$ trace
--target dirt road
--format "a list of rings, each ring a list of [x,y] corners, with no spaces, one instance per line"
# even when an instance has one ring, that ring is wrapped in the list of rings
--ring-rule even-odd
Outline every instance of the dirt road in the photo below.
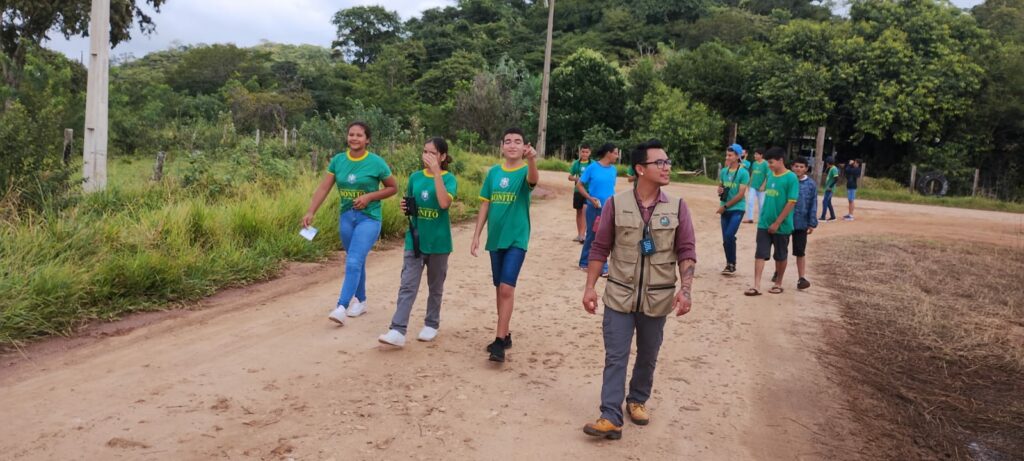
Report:
[[[493,338],[494,302],[487,259],[469,256],[470,226],[457,228],[439,339],[433,343],[410,342],[402,351],[380,347],[375,338],[385,331],[392,313],[402,261],[398,247],[372,253],[368,268],[369,312],[339,328],[326,319],[341,283],[341,262],[295,265],[276,281],[224,292],[200,304],[202,309],[160,315],[158,320],[131,320],[104,326],[105,338],[42,342],[20,355],[6,355],[0,365],[0,458],[9,459],[484,459],[820,459],[853,454],[858,442],[842,416],[843,393],[828,381],[813,352],[820,342],[820,319],[834,317],[833,295],[816,285],[804,293],[795,289],[795,267],[787,278],[785,294],[746,298],[741,292],[751,282],[754,226],[741,228],[739,275],[729,279],[718,274],[724,262],[713,188],[672,185],[671,190],[686,197],[696,220],[699,257],[693,313],[669,320],[651,401],[652,423],[644,428],[626,424],[622,441],[598,441],[581,434],[581,425],[597,417],[603,356],[599,316],[588,315],[579,307],[584,275],[576,269],[580,246],[575,244],[569,185],[562,174],[544,172],[541,181],[550,198],[534,202],[533,238],[519,287],[512,325],[514,345],[504,366],[488,362],[482,348]],[[926,236],[1024,242],[1024,221],[1019,215],[864,202],[854,223],[828,223],[811,237],[811,256],[823,238],[852,233],[907,232]],[[422,292],[410,326],[411,337],[419,331],[425,298]]]

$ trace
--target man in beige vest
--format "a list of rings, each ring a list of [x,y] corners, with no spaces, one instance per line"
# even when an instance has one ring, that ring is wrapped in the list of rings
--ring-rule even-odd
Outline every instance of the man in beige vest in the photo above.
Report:
[[[583,300],[584,309],[591,314],[596,313],[598,301],[595,286],[605,262],[610,266],[604,295],[603,330],[605,352],[600,419],[583,427],[586,434],[611,439],[621,439],[623,421],[622,403],[625,399],[630,420],[637,425],[647,425],[650,419],[646,405],[651,393],[656,362],[662,341],[666,318],[673,310],[678,317],[689,312],[692,304],[691,291],[696,261],[694,229],[688,209],[684,200],[667,196],[661,187],[669,184],[671,163],[659,141],[651,140],[638,146],[631,154],[631,164],[637,174],[636,188],[613,196],[603,208],[599,228],[589,257],[588,274]],[[636,335],[637,356],[626,396],[626,374],[634,331]],[[680,281],[680,289],[676,292],[676,284]]]

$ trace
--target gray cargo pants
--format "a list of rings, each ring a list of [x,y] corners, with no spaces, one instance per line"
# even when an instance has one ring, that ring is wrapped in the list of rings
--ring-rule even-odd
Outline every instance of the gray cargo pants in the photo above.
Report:
[[[639,312],[633,313],[622,313],[611,309],[606,306],[604,310],[603,325],[603,333],[605,349],[605,363],[601,396],[601,417],[607,419],[617,426],[623,425],[623,399],[629,402],[644,403],[650,398],[656,362],[663,338],[663,331],[667,317],[651,317]],[[635,330],[637,341],[637,354],[627,396],[625,391],[627,367]]]
[[[400,288],[398,294],[396,311],[391,322],[390,329],[396,330],[405,335],[407,331],[409,317],[419,289],[424,268],[426,267],[429,294],[427,304],[427,311],[424,325],[437,329],[439,325],[444,283],[447,275],[449,254],[424,254],[420,258],[416,258],[413,251],[405,251]]]

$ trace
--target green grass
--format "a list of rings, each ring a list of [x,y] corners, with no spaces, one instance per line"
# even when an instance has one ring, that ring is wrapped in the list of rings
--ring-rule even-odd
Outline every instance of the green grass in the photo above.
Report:
[[[322,175],[310,171],[306,161],[284,160],[273,176],[265,174],[266,169],[239,165],[237,159],[211,159],[205,187],[183,187],[182,178],[192,169],[183,157],[171,158],[163,182],[149,182],[152,165],[148,160],[113,161],[109,166],[108,190],[83,197],[73,208],[0,224],[0,348],[38,336],[69,333],[89,320],[116,318],[129,312],[164,309],[204,297],[222,288],[269,278],[278,273],[286,261],[318,261],[340,248],[337,228],[338,198],[333,193],[318,212],[314,224],[321,232],[312,243],[298,236],[300,220]],[[459,189],[451,211],[453,220],[465,220],[476,213],[481,178],[493,159],[455,152]],[[399,211],[396,197],[384,201],[383,238],[397,238],[404,233],[406,221]],[[400,156],[419,156],[418,149],[405,149],[388,156],[390,162]],[[408,171],[395,172],[403,191]]]
[[[919,194],[912,194],[907,191],[876,190],[868,188],[859,188],[857,194],[858,199],[940,206],[959,208],[1018,213],[1024,213],[1024,203],[1003,201],[982,197],[939,197],[923,196]],[[845,188],[841,191],[837,188],[836,197],[845,197]]]
[[[1018,213],[1024,213],[1024,203],[1004,201],[983,197],[959,197],[951,196],[943,197],[925,196],[915,193],[911,194],[907,187],[894,180],[887,178],[876,178],[864,177],[856,193],[858,199],[937,206]],[[836,187],[835,199],[846,198],[846,187],[841,184]]]

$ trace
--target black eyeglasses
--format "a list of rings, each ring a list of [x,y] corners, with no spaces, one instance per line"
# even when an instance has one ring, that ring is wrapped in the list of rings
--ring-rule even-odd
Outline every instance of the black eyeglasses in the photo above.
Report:
[[[663,169],[667,167],[672,167],[672,161],[668,159],[659,159],[654,161],[642,163],[639,164],[646,166],[651,164],[655,164],[659,168]]]

